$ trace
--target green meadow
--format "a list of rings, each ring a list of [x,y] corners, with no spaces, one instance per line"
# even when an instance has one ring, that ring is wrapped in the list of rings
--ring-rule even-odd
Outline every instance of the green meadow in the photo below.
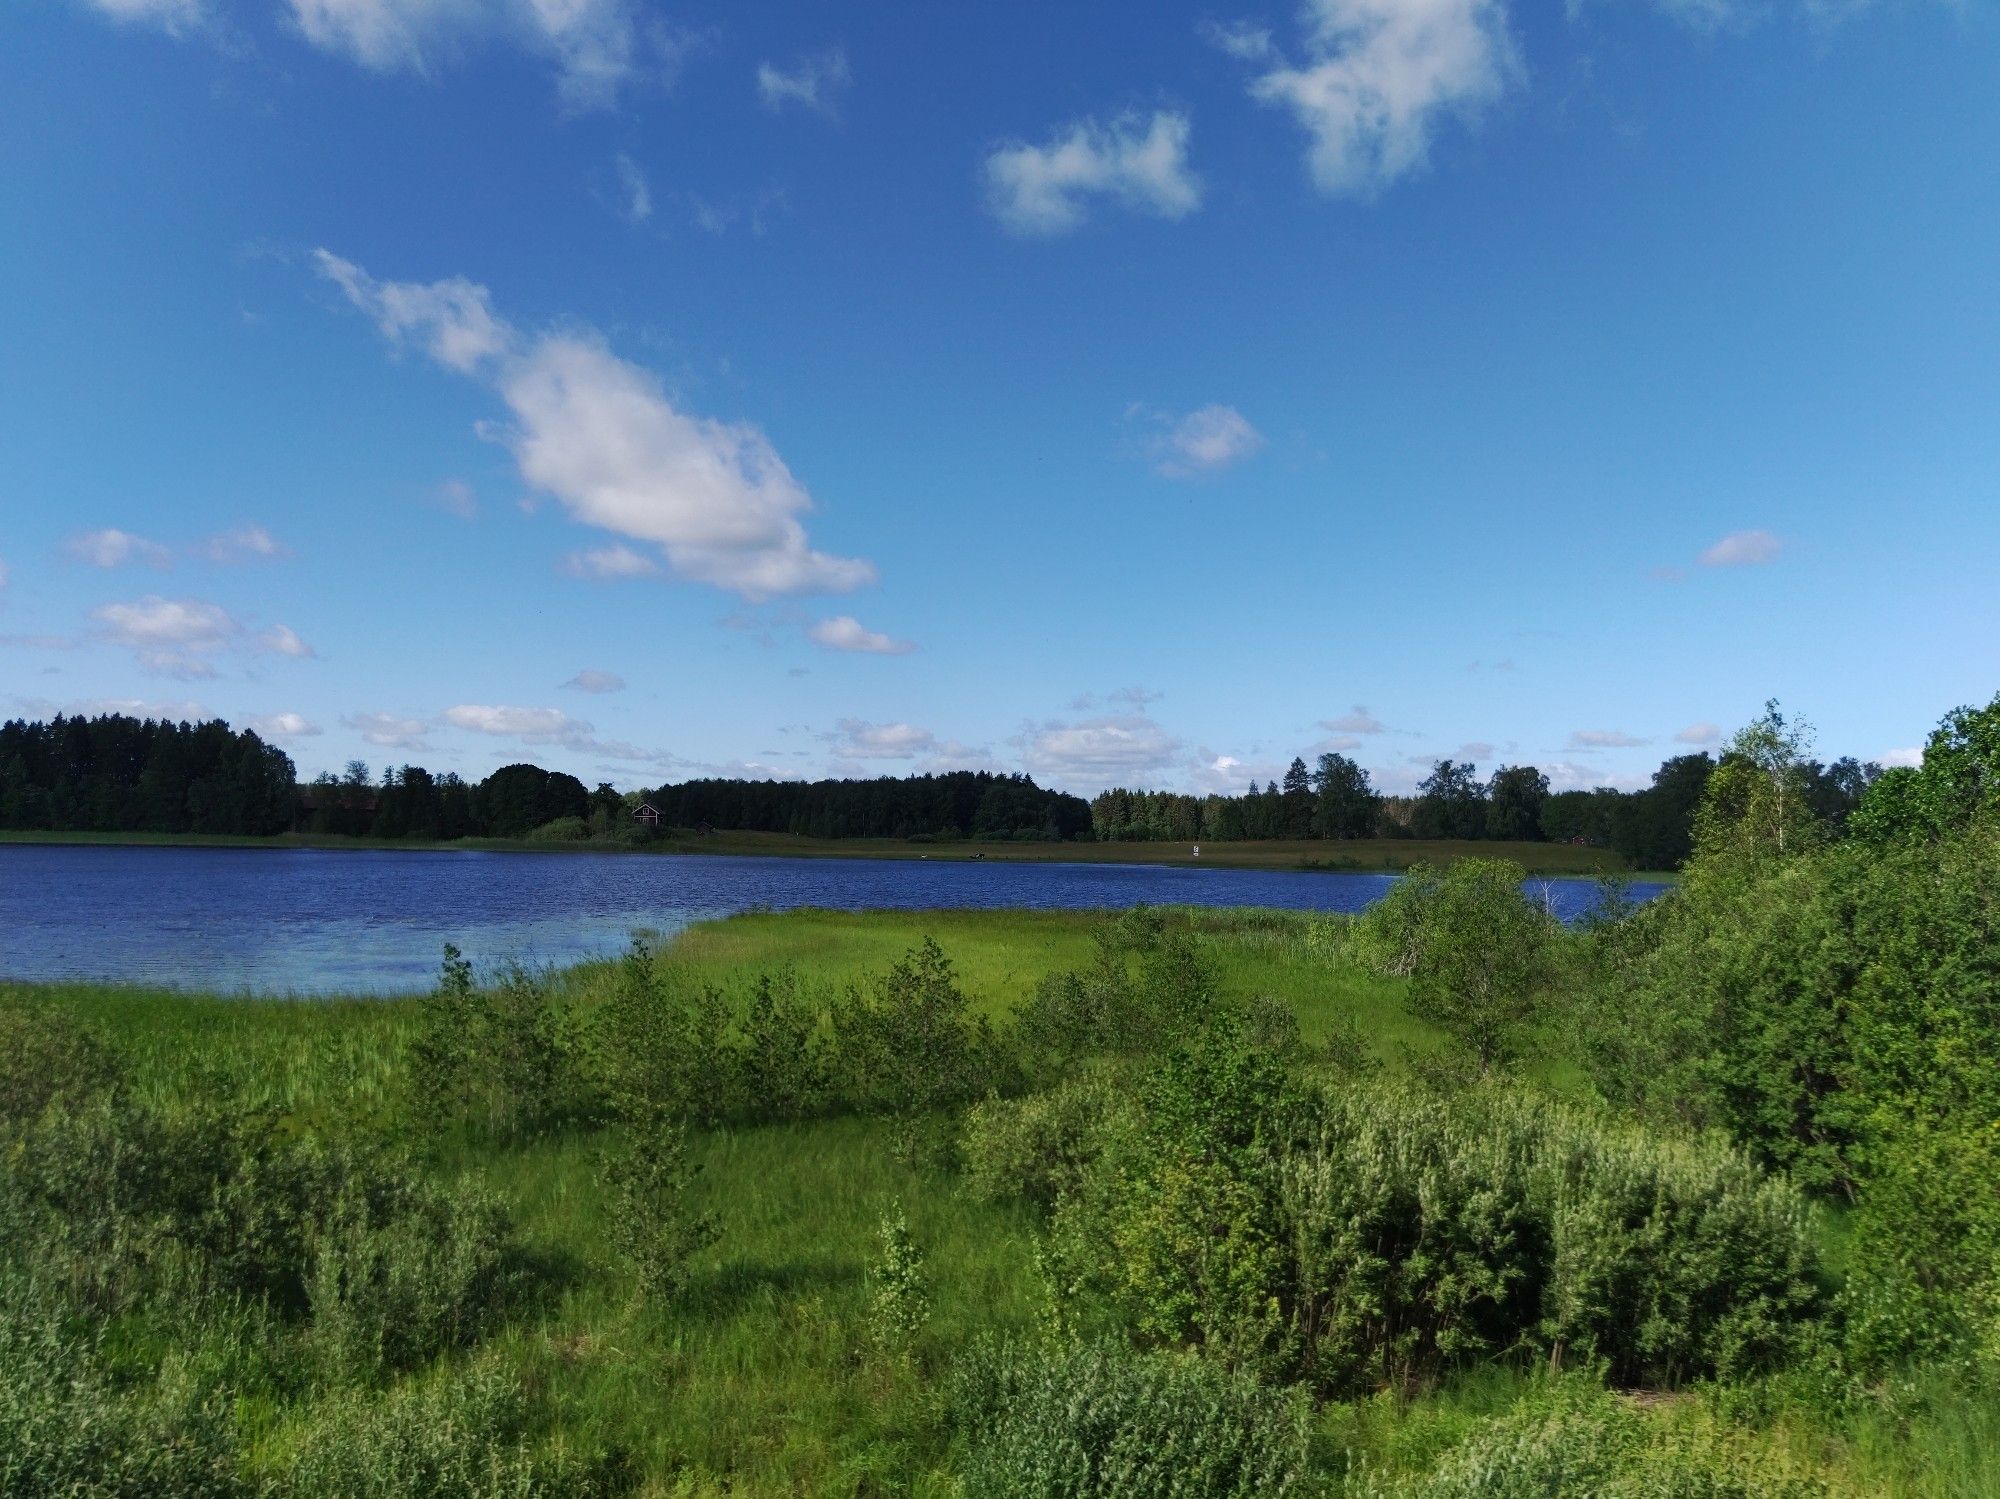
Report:
[[[395,1000],[255,1001],[135,988],[17,985],[0,990],[16,1189],[74,1203],[62,1224],[17,1220],[11,1354],[33,1346],[64,1370],[60,1389],[15,1370],[0,1401],[0,1487],[11,1493],[851,1495],[1031,1493],[1646,1494],[1685,1460],[1674,1494],[1999,1495],[2000,1417],[1991,1403],[1914,1370],[1898,1402],[1818,1398],[1812,1339],[1783,1338],[1783,1357],[1641,1379],[1553,1352],[1528,1328],[1382,1378],[1230,1343],[1220,1314],[1152,1302],[1136,1322],[1104,1300],[1055,1313],[1051,1262],[1069,1229],[1032,1190],[1062,1151],[1021,1160],[1021,1110],[1046,1097],[1140,1098],[1183,1065],[1171,1039],[1113,1066],[1031,1063],[1026,1012],[1045,1016],[1065,974],[1133,993],[1186,981],[1215,1013],[1247,1016],[1283,1072],[1344,1097],[1494,1093],[1464,1070],[1450,1027],[1418,1016],[1411,985],[1357,922],[1274,913],[1171,910],[1135,922],[1090,912],[755,913],[692,928],[655,955]],[[94,1194],[125,1192],[148,1130],[228,1158],[215,1177],[313,1204],[329,1141],[394,1160],[327,1201],[430,1201],[422,1193],[478,1192],[512,1278],[504,1294],[405,1240],[387,1208],[365,1253],[264,1219],[211,1183],[173,1212],[235,1224],[221,1240],[132,1211],[91,1237]],[[896,1059],[857,1050],[856,1085],[823,1080],[811,1102],[750,1062],[757,1028],[807,1015],[817,1039],[891,1012],[930,1017],[887,1038],[937,1061],[913,1086],[968,1068],[955,1090],[898,1100],[865,1080]],[[1035,1399],[1062,1410],[1189,1412],[1181,1467],[1120,1478],[1102,1455],[1087,1482],[1048,1475],[1084,1448],[1024,1452],[1049,1436]],[[1595,1130],[1590,1091],[1572,1020],[1526,1016],[1504,1093],[1571,1130]],[[187,1248],[295,1238],[314,1259],[288,1311],[284,1265],[225,1287]],[[633,1257],[632,1212],[656,1243],[697,1224],[662,1271]],[[634,1198],[605,1164],[625,1151],[665,1162]],[[431,1221],[473,1260],[481,1242],[454,1198]],[[1837,1250],[1841,1215],[1808,1204],[1797,1231]],[[631,1070],[650,1038],[691,1065],[673,1077]],[[51,1432],[87,1428],[154,1455],[111,1457]],[[1576,1485],[1521,1475],[1538,1442]],[[107,1187],[65,1200],[71,1181],[102,1153]],[[1143,1215],[1111,1233],[1119,1254],[1143,1259]],[[39,1127],[75,1165],[35,1168]],[[704,1038],[674,1030],[695,1010],[723,1018]],[[1546,1129],[1504,1102],[1493,1127]],[[437,1328],[396,1355],[400,1324]],[[930,940],[949,969],[911,959]],[[501,1040],[472,1055],[470,1029]]]

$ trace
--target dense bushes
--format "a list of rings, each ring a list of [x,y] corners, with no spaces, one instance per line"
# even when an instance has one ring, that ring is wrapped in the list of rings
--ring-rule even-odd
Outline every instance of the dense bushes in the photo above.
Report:
[[[1158,1118],[1112,1135],[1107,1157],[1058,1208],[1054,1241],[1070,1281],[1106,1301],[1146,1341],[1207,1349],[1237,1363],[1283,1371],[1332,1392],[1422,1385],[1453,1366],[1521,1349],[1542,1357],[1599,1363],[1622,1382],[1669,1382],[1756,1369],[1783,1357],[1816,1305],[1815,1260],[1804,1207],[1795,1191],[1720,1144],[1653,1137],[1587,1114],[1497,1092],[1448,1102],[1423,1092],[1323,1087],[1290,1101],[1232,1153],[1228,1139],[1212,1135],[1189,1150],[1160,1139]]]
[[[967,1447],[961,1470],[965,1493],[1025,1499],[1277,1499],[1315,1492],[1306,1406],[1297,1397],[1184,1355],[1136,1353],[1110,1345],[1061,1347],[985,1345],[960,1360],[945,1399],[952,1423]]]

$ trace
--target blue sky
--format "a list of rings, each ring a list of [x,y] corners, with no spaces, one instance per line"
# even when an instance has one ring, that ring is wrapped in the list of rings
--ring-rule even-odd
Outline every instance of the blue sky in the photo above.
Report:
[[[2000,7],[1943,1],[1327,0],[1277,7],[666,4],[648,0],[12,0],[0,34],[0,714],[163,710],[259,724],[311,773],[354,757],[479,774],[521,757],[632,787],[699,774],[902,773],[954,764],[1020,769],[1087,794],[1111,783],[1231,790],[1324,748],[1343,749],[1400,789],[1435,755],[1544,765],[1558,785],[1629,784],[1779,699],[1817,725],[1825,754],[1906,755],[1943,711],[2000,686]]]

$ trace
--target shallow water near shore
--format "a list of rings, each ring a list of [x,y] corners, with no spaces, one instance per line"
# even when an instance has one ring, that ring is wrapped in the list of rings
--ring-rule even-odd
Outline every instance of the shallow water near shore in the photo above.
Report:
[[[456,943],[476,964],[565,964],[616,954],[637,935],[668,936],[693,922],[752,909],[1116,909],[1147,903],[1354,912],[1382,897],[1396,875],[1088,864],[786,858],[349,850],[0,845],[0,979],[123,982],[223,993],[382,994],[418,991],[432,982],[444,942]],[[1528,888],[1570,920],[1595,902],[1599,886],[1587,878],[1536,878]],[[1635,883],[1632,896],[1650,899],[1666,886]]]

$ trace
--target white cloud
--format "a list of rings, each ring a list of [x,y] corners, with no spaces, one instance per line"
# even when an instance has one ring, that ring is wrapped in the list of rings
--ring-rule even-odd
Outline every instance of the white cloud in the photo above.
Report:
[[[660,572],[660,567],[649,558],[620,542],[607,547],[572,552],[563,559],[562,568],[569,576],[597,580],[653,576]]]
[[[1167,219],[1180,219],[1200,206],[1202,189],[1186,163],[1191,121],[1185,114],[1159,111],[1147,123],[1131,113],[1114,118],[1108,125],[1086,118],[1057,133],[1042,147],[1017,141],[993,151],[984,165],[991,209],[1007,229],[1021,235],[1048,236],[1072,231],[1085,221],[1088,201],[1100,198]]]
[[[358,732],[365,742],[380,747],[413,750],[429,749],[424,739],[430,725],[423,720],[377,711],[350,715],[343,718],[343,725]]]
[[[669,75],[688,44],[661,29],[642,25],[635,0],[286,0],[300,33],[315,46],[344,55],[372,70],[430,73],[465,41],[491,34],[553,60],[559,70],[559,93],[567,106],[579,109],[606,107],[649,65]]]
[[[837,95],[851,83],[851,75],[844,50],[838,46],[801,58],[789,69],[782,69],[767,61],[760,62],[756,74],[758,97],[765,107],[778,111],[790,103],[827,114],[833,114]]]
[[[1095,789],[1150,772],[1155,772],[1175,761],[1181,745],[1158,724],[1142,714],[1097,717],[1071,723],[1047,722],[1026,732],[1021,740],[1022,759],[1032,774],[1053,781],[1087,785]]]
[[[296,659],[307,659],[316,656],[315,650],[301,639],[290,627],[277,623],[261,633],[258,638],[262,648],[273,653]]]
[[[614,163],[623,199],[621,207],[624,217],[633,224],[642,223],[652,215],[653,205],[649,184],[643,171],[633,158],[622,152],[616,155]]]
[[[252,561],[280,559],[291,555],[290,550],[280,543],[262,526],[252,524],[212,535],[197,545],[196,552],[211,562],[227,565]]]
[[[931,732],[902,722],[879,724],[845,717],[837,722],[838,733],[833,738],[832,752],[837,758],[857,760],[884,759],[908,759],[939,748],[937,739]]]
[[[561,686],[565,689],[580,691],[593,694],[605,694],[623,691],[627,685],[625,679],[615,673],[596,669],[583,669]]]
[[[72,559],[105,569],[112,569],[130,562],[139,562],[155,568],[165,568],[171,565],[171,552],[159,543],[116,528],[107,528],[71,537],[64,545],[64,550]]]
[[[917,648],[913,642],[895,639],[884,633],[868,630],[854,616],[842,615],[820,620],[809,627],[807,633],[810,638],[823,647],[831,650],[890,655],[908,654]]]
[[[202,0],[85,0],[91,8],[117,22],[155,25],[171,34],[178,34],[199,25],[206,18]]]
[[[1214,404],[1192,411],[1177,421],[1160,442],[1157,470],[1166,477],[1185,478],[1218,471],[1253,455],[1265,444],[1262,434],[1232,406]]]
[[[199,600],[170,600],[155,594],[127,603],[107,603],[91,611],[112,642],[143,650],[180,649],[207,652],[221,647],[241,632],[241,625],[218,604]]]
[[[1759,529],[1732,533],[1722,538],[1703,551],[1698,559],[1703,566],[1722,567],[1765,564],[1773,561],[1782,551],[1783,541],[1771,532]]]
[[[1328,195],[1367,198],[1426,164],[1433,136],[1446,115],[1470,118],[1500,97],[1519,68],[1502,0],[1307,0],[1304,61],[1285,59],[1263,34],[1242,29],[1211,35],[1226,51],[1267,66],[1250,86],[1253,98],[1286,108],[1311,139],[1309,166],[1316,185]]]
[[[468,520],[475,518],[478,512],[477,496],[469,484],[459,478],[441,482],[432,493],[431,500],[437,507],[458,518]]]
[[[247,725],[266,740],[293,739],[321,735],[321,728],[298,713],[290,711],[250,718]]]
[[[1647,740],[1618,730],[1580,729],[1570,732],[1567,747],[1573,750],[1637,747],[1646,744]]]
[[[591,725],[572,719],[558,709],[505,706],[459,705],[445,709],[443,720],[455,727],[486,734],[517,738],[530,742],[563,743],[586,737],[591,733]]]
[[[488,291],[460,278],[428,285],[378,282],[351,263],[320,250],[318,267],[395,342],[413,338],[444,366],[480,378],[496,388],[515,419],[510,429],[494,434],[512,451],[523,478],[584,524],[660,548],[672,572],[758,601],[785,594],[844,591],[875,581],[873,564],[812,550],[801,518],[814,504],[760,430],[753,426],[694,416],[680,409],[650,372],[616,356],[596,334],[578,330],[525,338],[492,313]]]
[[[1875,758],[1884,768],[1922,768],[1924,753],[1923,746],[1910,746],[1887,750]]]
[[[1677,732],[1674,737],[1676,742],[1696,746],[1715,745],[1722,738],[1719,726],[1711,722],[1702,721],[1691,724]]]
[[[1372,715],[1365,706],[1355,705],[1349,713],[1338,717],[1319,721],[1319,726],[1334,734],[1355,735],[1376,735],[1388,732],[1386,725]]]
[[[1457,753],[1459,759],[1474,762],[1489,760],[1495,755],[1496,747],[1493,743],[1484,741],[1468,741],[1459,746]]]
[[[1558,761],[1540,767],[1548,777],[1552,791],[1588,789],[1608,783],[1613,779],[1608,773],[1594,766],[1580,765],[1572,762]]]

